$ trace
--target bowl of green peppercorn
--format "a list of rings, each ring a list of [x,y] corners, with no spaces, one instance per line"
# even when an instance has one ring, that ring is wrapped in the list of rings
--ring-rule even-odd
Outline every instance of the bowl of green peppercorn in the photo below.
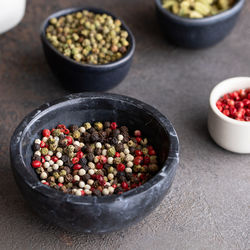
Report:
[[[155,0],[157,14],[159,21],[168,41],[178,46],[187,48],[196,49],[209,47],[216,44],[226,37],[233,28],[236,22],[245,0]]]
[[[52,71],[65,88],[74,92],[91,91],[104,91],[112,88],[121,82],[127,74],[130,68],[135,48],[135,40],[132,33],[125,23],[110,13],[101,9],[86,7],[80,8],[73,8],[61,10],[49,16],[43,23],[41,27],[41,39],[46,59]]]

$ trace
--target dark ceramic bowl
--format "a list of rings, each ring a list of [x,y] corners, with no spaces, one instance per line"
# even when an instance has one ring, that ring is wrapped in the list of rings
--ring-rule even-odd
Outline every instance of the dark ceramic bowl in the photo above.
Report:
[[[59,11],[49,16],[43,23],[41,27],[41,33],[40,35],[46,59],[52,71],[65,88],[74,92],[91,91],[105,91],[114,87],[120,83],[126,76],[130,68],[135,48],[135,40],[133,34],[124,22],[122,20],[122,27],[129,33],[128,40],[130,44],[128,51],[121,59],[111,63],[101,65],[81,64],[57,51],[46,38],[45,32],[50,19],[54,17],[58,18],[58,17],[79,11],[86,10],[96,13],[105,13],[116,19],[114,15],[104,10],[90,7],[83,7],[81,8],[72,8]]]
[[[179,159],[179,142],[175,131],[170,121],[155,109],[148,105],[140,101],[124,96],[109,94],[82,93],[67,96],[54,102],[45,104],[28,115],[16,129],[11,139],[10,149],[12,169],[17,183],[24,197],[35,212],[45,220],[67,230],[74,231],[100,233],[115,231],[128,226],[141,220],[153,210],[157,207],[167,193],[172,183],[175,174]],[[151,179],[142,186],[119,195],[96,197],[77,196],[64,193],[46,186],[40,182],[34,170],[30,165],[32,154],[32,146],[34,139],[40,137],[42,129],[55,127],[58,123],[73,124],[82,124],[83,121],[97,121],[103,121],[107,120],[116,121],[120,124],[126,125],[131,129],[136,129],[140,128],[145,135],[151,140],[157,151],[162,169]]]
[[[156,10],[157,14],[161,27],[169,41],[177,46],[195,49],[203,48],[211,46],[217,43],[223,39],[231,31],[234,26],[245,1],[246,0],[237,0],[234,6],[230,9],[219,14],[209,17],[198,19],[193,19],[181,17],[170,12],[162,7],[162,0],[155,0],[156,6]]]

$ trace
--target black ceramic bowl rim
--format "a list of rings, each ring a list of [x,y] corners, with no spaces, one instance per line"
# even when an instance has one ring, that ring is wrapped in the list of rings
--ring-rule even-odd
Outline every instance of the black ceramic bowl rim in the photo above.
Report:
[[[40,30],[40,36],[42,41],[52,50],[58,55],[68,61],[80,67],[92,69],[101,69],[106,70],[114,68],[122,64],[127,61],[133,56],[135,49],[136,42],[133,34],[126,24],[122,19],[117,17],[111,13],[103,9],[99,8],[91,7],[87,6],[85,7],[81,7],[69,8],[65,9],[55,12],[46,18],[42,24]],[[122,27],[127,31],[131,40],[131,43],[127,52],[122,58],[116,61],[110,63],[104,64],[97,64],[99,65],[91,64],[83,64],[72,59],[64,55],[55,48],[54,47],[47,39],[45,35],[45,31],[48,25],[50,19],[56,17],[56,18],[79,11],[83,11],[81,10],[87,10],[96,13],[103,13],[111,16],[115,19],[119,19],[122,23]]]
[[[233,7],[227,10],[215,15],[207,17],[194,19],[189,18],[185,17],[181,17],[172,13],[164,8],[162,6],[162,0],[155,0],[156,5],[159,10],[165,15],[168,16],[173,19],[177,22],[185,24],[190,24],[199,26],[200,25],[216,23],[216,22],[221,21],[230,17],[239,12],[241,8],[242,8],[245,1],[246,0],[237,0],[237,3],[234,4]]]
[[[21,177],[24,176],[23,181],[32,189],[40,193],[45,197],[55,199],[67,201],[75,204],[79,203],[83,204],[108,203],[126,199],[127,198],[145,192],[169,175],[170,171],[174,169],[179,160],[179,141],[175,129],[169,120],[157,110],[149,105],[133,98],[121,95],[104,93],[93,93],[89,92],[85,93],[72,94],[43,105],[36,109],[25,117],[18,126],[12,136],[10,144],[10,151],[12,166],[18,173]],[[169,148],[168,157],[162,165],[161,170],[151,179],[141,186],[126,192],[120,195],[103,196],[99,197],[93,196],[78,196],[70,194],[66,194],[60,191],[51,188],[43,184],[36,178],[29,173],[26,168],[22,153],[22,146],[23,134],[25,135],[31,125],[38,119],[42,118],[45,114],[62,106],[66,103],[75,103],[79,100],[86,98],[110,100],[123,101],[140,108],[152,115],[169,136]]]

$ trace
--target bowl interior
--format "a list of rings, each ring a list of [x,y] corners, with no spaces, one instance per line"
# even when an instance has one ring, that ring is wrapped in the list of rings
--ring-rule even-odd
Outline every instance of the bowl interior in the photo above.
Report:
[[[89,7],[79,7],[77,8],[71,8],[62,10],[54,13],[48,17],[46,19],[43,23],[41,27],[41,37],[43,41],[44,42],[55,52],[59,55],[68,60],[78,65],[80,65],[84,67],[105,67],[112,66],[124,61],[125,60],[130,57],[134,53],[135,47],[135,40],[133,35],[131,31],[122,19],[117,17],[111,13],[105,10],[99,8]],[[126,53],[118,60],[110,63],[104,64],[95,65],[89,64],[83,64],[76,61],[66,56],[61,53],[47,40],[46,35],[46,28],[47,28],[49,24],[49,20],[52,18],[56,18],[80,11],[84,11],[82,10],[87,10],[96,14],[104,14],[104,13],[113,17],[113,19],[117,19],[121,20],[122,23],[121,27],[128,32],[128,37],[127,39],[129,43],[130,44]]]
[[[50,129],[62,123],[66,125],[76,124],[80,126],[83,122],[106,121],[116,121],[119,126],[124,125],[128,126],[131,132],[136,129],[140,129],[145,137],[149,138],[151,143],[156,149],[159,158],[159,162],[161,165],[166,161],[169,150],[170,136],[167,130],[162,125],[160,120],[153,113],[136,103],[123,100],[104,98],[101,97],[77,98],[56,104],[42,111],[37,111],[35,116],[27,125],[22,134],[21,145],[21,153],[25,167],[30,175],[32,175],[38,182],[38,178],[35,172],[30,165],[32,154],[32,147],[33,143],[36,138],[41,138],[42,129],[46,128]]]

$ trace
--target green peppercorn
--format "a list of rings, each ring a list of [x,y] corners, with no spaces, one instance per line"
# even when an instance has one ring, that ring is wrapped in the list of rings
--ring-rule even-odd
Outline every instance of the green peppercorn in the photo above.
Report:
[[[60,129],[55,129],[52,134],[54,136],[59,136],[61,133]]]
[[[58,179],[60,176],[58,172],[54,172],[53,175],[55,179]]]
[[[116,151],[114,147],[111,147],[109,148],[107,153],[109,157],[114,157],[116,152]]]
[[[76,139],[80,138],[81,134],[79,130],[75,130],[73,133],[73,138]]]
[[[49,150],[47,150],[49,149],[45,147],[41,149],[41,154],[43,155],[47,155]]]
[[[61,176],[66,176],[67,172],[65,170],[61,170],[60,173]]]

